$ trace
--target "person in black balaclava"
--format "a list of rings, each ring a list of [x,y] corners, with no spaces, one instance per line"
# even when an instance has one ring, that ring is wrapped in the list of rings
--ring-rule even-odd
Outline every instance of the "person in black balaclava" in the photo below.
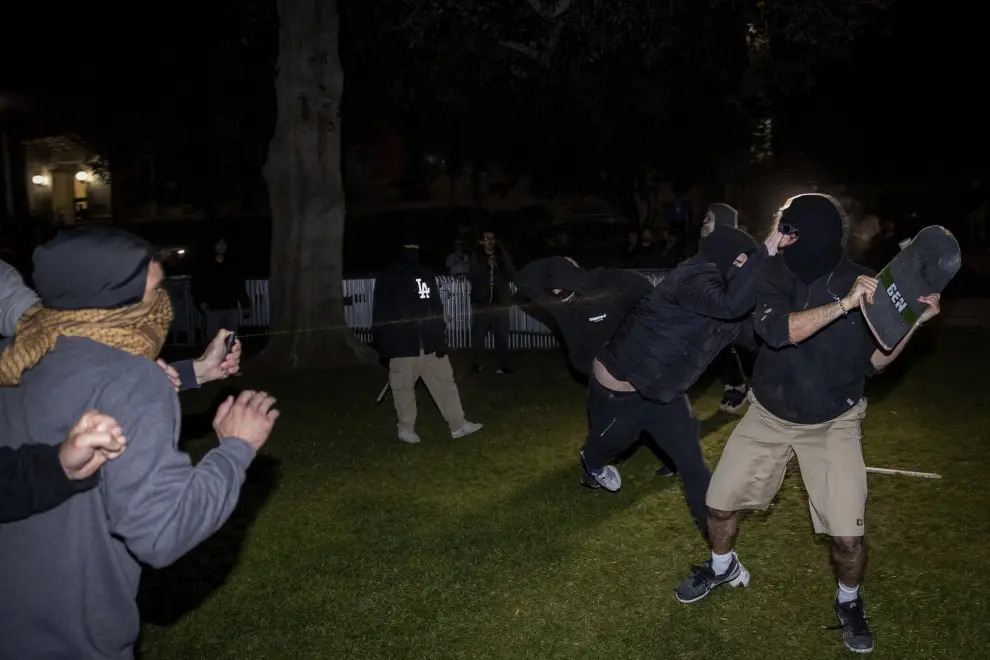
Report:
[[[449,427],[452,437],[462,438],[481,429],[483,425],[466,421],[448,355],[444,310],[434,272],[419,261],[419,241],[411,232],[404,237],[399,262],[376,278],[373,306],[373,326],[374,344],[383,359],[389,360],[389,383],[398,420],[398,439],[409,444],[418,444],[421,440],[415,430],[417,411],[414,385],[422,378]]]
[[[783,252],[783,260],[790,271],[806,284],[811,284],[832,271],[844,257],[843,240],[846,229],[846,218],[838,202],[825,195],[809,194],[792,198],[779,212],[778,226],[786,234],[801,238]]]
[[[719,406],[720,411],[736,414],[741,412],[745,404],[747,391],[746,378],[747,369],[751,369],[755,356],[755,346],[752,342],[752,332],[747,329],[740,333],[740,341],[726,348],[713,362],[713,367],[718,373],[723,386],[723,396]],[[736,209],[726,203],[712,203],[702,222],[701,232],[702,240],[720,227],[738,229],[739,214]]]
[[[861,449],[861,424],[867,410],[863,392],[866,377],[885,368],[902,352],[907,338],[889,355],[878,349],[859,309],[863,300],[871,300],[878,286],[874,273],[848,259],[842,250],[847,218],[838,202],[829,196],[815,193],[790,198],[777,214],[777,232],[787,237],[780,244],[782,256],[770,259],[758,277],[753,327],[763,342],[757,356],[749,408],[728,439],[707,492],[707,530],[712,554],[677,587],[676,596],[682,604],[699,601],[720,585],[747,586],[750,576],[732,549],[741,509],[766,509],[776,495],[791,457],[797,454],[816,532],[831,537],[831,556],[839,578],[835,607],[846,646],[854,652],[869,652],[874,647],[859,589],[866,567],[865,525],[866,472]],[[919,299],[929,306],[916,323],[917,327],[939,312],[938,294]]]
[[[653,285],[645,276],[633,271],[609,268],[582,269],[569,257],[550,257],[535,261],[516,273],[515,283],[519,292],[551,315],[563,339],[571,366],[584,377],[589,377],[596,354],[612,336],[630,309],[653,290]],[[674,470],[662,464],[656,476],[671,476]]]
[[[621,489],[621,477],[611,461],[629,447],[641,430],[645,430],[671,459],[681,477],[690,511],[701,530],[707,513],[704,501],[710,475],[700,449],[699,427],[686,393],[712,360],[735,339],[755,303],[755,278],[782,237],[774,231],[762,247],[755,239],[735,229],[722,227],[701,241],[698,254],[682,262],[653,291],[634,306],[593,362],[589,390],[589,431],[581,456],[585,470],[583,484],[613,491]]]

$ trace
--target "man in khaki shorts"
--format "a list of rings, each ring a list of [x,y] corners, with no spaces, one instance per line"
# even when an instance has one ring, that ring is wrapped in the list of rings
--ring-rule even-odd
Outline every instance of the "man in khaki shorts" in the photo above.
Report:
[[[889,354],[878,349],[858,307],[863,299],[871,301],[878,284],[873,273],[849,260],[842,250],[846,219],[840,205],[828,195],[810,194],[791,198],[777,214],[777,229],[795,240],[766,266],[757,285],[754,327],[765,343],[757,356],[749,408],[727,442],[707,492],[707,531],[713,554],[677,587],[676,596],[683,604],[701,600],[719,585],[747,586],[750,575],[731,548],[739,527],[739,511],[749,509],[766,510],[779,489],[789,459],[796,454],[807,493],[815,532],[828,535],[839,584],[835,607],[847,648],[865,654],[873,649],[873,636],[868,627],[859,588],[866,567],[865,506],[867,495],[866,472],[861,450],[861,424],[868,406],[862,395],[866,377],[883,370],[900,354],[916,328]],[[939,313],[939,295],[921,297],[928,306],[915,327]]]

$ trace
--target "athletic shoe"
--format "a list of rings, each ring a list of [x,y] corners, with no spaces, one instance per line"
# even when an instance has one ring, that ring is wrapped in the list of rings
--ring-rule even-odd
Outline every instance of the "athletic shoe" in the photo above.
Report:
[[[580,455],[585,469],[585,476],[591,477],[599,486],[611,492],[617,492],[621,487],[622,483],[620,474],[614,466],[608,465],[595,473],[589,470],[585,461],[583,451]],[[586,479],[582,478],[582,485],[586,485]]]
[[[741,390],[734,387],[726,388],[721,402],[719,408],[722,411],[733,414],[739,414],[746,403],[746,390],[744,385]]]
[[[452,438],[457,439],[465,437],[482,429],[483,424],[466,421],[458,430],[451,433]]]
[[[601,486],[594,476],[587,472],[583,472],[581,479],[581,486],[591,489],[600,489]]]
[[[698,601],[706,597],[717,587],[724,583],[728,583],[731,587],[748,586],[750,574],[738,560],[736,554],[732,552],[732,559],[728,568],[724,573],[716,575],[712,568],[712,559],[708,559],[700,566],[692,566],[692,573],[675,589],[675,594],[678,601],[687,604]]]
[[[661,465],[661,467],[655,471],[655,476],[660,477],[670,477],[676,475],[676,471],[671,469],[665,465]]]
[[[420,438],[415,432],[405,431],[400,431],[398,434],[398,439],[403,442],[410,444],[417,444],[421,442]]]
[[[474,373],[480,373],[482,370],[482,366],[479,364],[473,364],[471,370]]]
[[[829,629],[841,629],[845,646],[851,651],[857,653],[870,653],[875,645],[873,635],[869,628],[866,616],[864,603],[861,596],[857,596],[856,600],[841,604],[835,601],[835,611],[840,622],[839,626],[833,626]]]
[[[498,374],[507,375],[512,375],[515,373],[514,372],[511,368],[507,367],[501,367],[496,370],[497,375]]]

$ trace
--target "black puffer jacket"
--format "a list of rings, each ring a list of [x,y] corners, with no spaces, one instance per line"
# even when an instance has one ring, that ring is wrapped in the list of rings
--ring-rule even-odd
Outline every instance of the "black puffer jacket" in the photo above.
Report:
[[[517,273],[515,283],[520,292],[551,314],[563,337],[571,364],[580,373],[590,376],[592,363],[597,353],[612,336],[630,309],[653,290],[653,286],[647,278],[636,272],[608,268],[582,269],[564,257],[550,257],[533,262]],[[562,289],[560,294],[553,294],[552,289]]]
[[[408,260],[399,263],[376,278],[374,294],[373,319],[374,346],[385,359],[419,356],[421,350],[426,354],[435,353],[439,358],[447,354],[446,329],[443,306],[434,271],[416,261]]]
[[[721,233],[720,239],[731,241],[730,246],[708,252],[717,254],[715,263],[702,253],[681,263],[645,298],[636,305],[598,356],[603,365],[614,378],[631,383],[643,397],[663,402],[671,402],[686,391],[724,348],[735,341],[755,304],[755,275],[768,258],[766,249],[742,232],[720,228],[712,236]],[[746,252],[749,258],[743,267],[734,267],[731,260],[740,252]],[[742,240],[735,234],[742,234],[749,240]]]

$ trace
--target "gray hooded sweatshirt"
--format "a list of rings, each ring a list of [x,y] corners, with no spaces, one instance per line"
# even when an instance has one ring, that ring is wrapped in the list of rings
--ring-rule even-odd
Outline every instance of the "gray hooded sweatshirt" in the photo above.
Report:
[[[19,386],[0,388],[0,446],[17,447],[21,441],[58,445],[85,410],[96,409],[118,420],[128,441],[125,453],[102,467],[99,487],[77,495],[52,510],[16,522],[0,525],[0,660],[132,659],[141,624],[136,603],[142,565],[167,567],[214,533],[234,510],[246,470],[256,453],[252,447],[240,438],[226,438],[196,465],[178,447],[181,414],[178,399],[168,378],[154,362],[82,337],[60,337],[53,351],[24,373]],[[35,261],[38,290],[47,307],[59,308],[59,301],[72,301],[76,309],[90,300],[119,300],[117,307],[141,298],[148,261],[136,242],[95,237],[100,248],[112,247],[114,259],[104,259],[86,241],[93,238],[77,229],[75,236]]]
[[[26,286],[19,272],[6,262],[0,260],[0,337],[10,337],[15,334],[18,321],[25,311],[32,306],[40,303],[40,299],[34,291]]]

